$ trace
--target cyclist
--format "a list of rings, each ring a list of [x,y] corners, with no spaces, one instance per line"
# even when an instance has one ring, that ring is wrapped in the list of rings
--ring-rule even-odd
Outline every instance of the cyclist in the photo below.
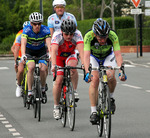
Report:
[[[42,25],[43,19],[43,15],[37,12],[32,12],[29,17],[30,23],[31,25],[24,28],[23,31],[21,39],[21,49],[22,55],[21,60],[27,59],[27,57],[32,57],[34,56],[39,57],[43,57],[47,55],[45,44],[46,41],[47,46],[50,47],[50,43],[51,39],[49,27]],[[33,80],[33,76],[35,65],[34,61],[33,60],[29,60],[27,61],[28,71],[27,77],[28,89],[28,100],[27,98],[28,103],[31,103],[31,100],[33,96],[32,88]],[[40,73],[41,83],[42,97],[46,98],[45,85],[46,81],[47,73],[47,63],[45,60],[41,60],[40,63]],[[41,101],[47,101],[46,99],[44,100]]]
[[[65,11],[66,1],[64,0],[54,0],[52,6],[53,4],[54,9],[56,13],[53,14],[48,17],[48,19],[47,24],[50,29],[51,35],[52,36],[54,32],[54,31],[59,30],[60,30],[60,28],[62,21],[66,19],[70,19],[74,20],[74,21],[77,27],[77,23],[76,19],[73,14],[66,12]]]
[[[121,54],[119,42],[117,34],[113,31],[110,28],[109,24],[104,20],[100,18],[98,18],[94,23],[91,30],[90,30],[85,34],[84,41],[84,65],[86,73],[85,81],[87,82],[91,82],[90,84],[89,91],[89,95],[91,106],[91,112],[90,121],[93,125],[94,124],[96,123],[98,118],[97,116],[96,105],[97,101],[96,98],[98,95],[99,75],[98,71],[92,71],[92,78],[89,78],[89,74],[88,69],[90,62],[92,65],[92,67],[98,67],[100,63],[101,62],[102,62],[104,66],[110,66],[114,67],[118,65],[119,67],[123,63],[123,59]],[[108,79],[108,85],[110,93],[111,101],[111,108],[112,112],[115,112],[116,107],[115,102],[115,100],[113,96],[116,85],[115,71],[113,70],[109,70],[107,71]],[[121,81],[125,81],[126,80],[125,76],[121,76],[120,74],[121,70],[119,70],[119,78]]]
[[[21,86],[21,82],[23,78],[23,75],[24,67],[23,63],[19,61],[18,65],[17,66],[16,61],[17,57],[21,58],[21,37],[23,30],[23,29],[19,31],[16,36],[15,40],[11,49],[13,52],[15,60],[15,70],[17,74],[17,84],[16,93],[16,97],[20,97],[21,95],[21,90],[22,90]],[[31,24],[30,23],[29,21],[25,21],[23,24],[23,28]]]
[[[79,51],[81,59],[82,65],[83,63],[83,49],[84,45],[83,44],[83,40],[82,35],[80,31],[76,29],[76,25],[74,21],[69,19],[67,19],[63,21],[61,25],[61,30],[59,31],[54,32],[51,42],[52,54],[51,59],[52,57],[52,70],[54,73],[55,69],[55,65],[62,67],[63,67],[66,65],[73,66],[77,66],[78,60],[77,61],[77,56],[75,52],[75,48],[77,47]],[[59,119],[60,117],[60,113],[59,102],[61,94],[61,88],[63,80],[63,70],[58,70],[57,73],[57,77],[53,87],[54,105],[53,115],[55,119]],[[77,70],[72,70],[72,76],[71,81],[72,81],[75,93],[77,88],[78,78]]]

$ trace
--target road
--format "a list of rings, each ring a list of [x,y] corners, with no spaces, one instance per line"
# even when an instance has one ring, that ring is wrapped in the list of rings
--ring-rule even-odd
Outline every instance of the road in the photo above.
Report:
[[[82,80],[83,78],[81,71],[80,73],[78,91],[80,96],[80,100],[77,105],[76,116],[76,121],[75,130],[72,132],[69,130],[68,123],[66,128],[62,128],[60,121],[56,121],[53,117],[53,110],[52,81],[52,76],[49,75],[47,81],[49,89],[47,93],[48,97],[48,103],[42,106],[42,115],[41,122],[34,118],[33,117],[33,109],[28,110],[23,107],[22,98],[15,98],[15,87],[16,89],[15,80],[15,74],[13,66],[14,62],[13,60],[0,60],[0,115],[0,138],[63,138],[84,138],[82,137],[91,138],[98,138],[96,127],[91,125],[89,121],[90,111],[90,104],[88,94],[88,90],[89,84],[87,84]],[[120,82],[117,77],[117,81],[118,81],[114,96],[116,100],[117,109],[115,113],[112,117],[112,138],[149,138],[150,136],[150,100],[150,83],[149,79],[150,77],[149,68],[141,66],[126,66],[126,73],[129,79],[125,82]]]

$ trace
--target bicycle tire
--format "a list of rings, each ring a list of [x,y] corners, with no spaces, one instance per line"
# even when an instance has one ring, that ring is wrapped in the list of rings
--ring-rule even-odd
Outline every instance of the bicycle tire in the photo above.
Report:
[[[33,103],[34,114],[34,118],[37,118],[37,100],[36,102],[37,93],[36,84],[34,79],[33,90],[34,94]]]
[[[41,93],[41,86],[40,88],[41,85],[40,80],[37,84],[37,88],[36,86],[37,90],[37,94],[38,98],[37,96],[38,99],[37,104],[38,116],[38,120],[40,123],[41,119],[41,98],[42,100]],[[36,98],[36,100],[37,100],[37,99]]]
[[[76,114],[75,109],[75,98],[74,94],[73,87],[72,83],[70,81],[70,84],[68,88],[68,92],[66,93],[67,103],[67,114],[68,112],[67,116],[68,114],[68,119],[70,130],[73,131],[75,126],[75,112]]]
[[[110,102],[110,94],[108,86],[106,88],[105,86],[106,96],[106,97],[104,109],[105,109],[104,114],[104,134],[106,138],[110,138],[111,136],[111,112],[110,105],[111,107]]]
[[[97,132],[98,132],[98,135],[99,137],[102,137],[102,134],[103,134],[103,128],[104,128],[104,119],[102,113],[101,113],[102,110],[101,111],[102,103],[101,102],[102,101],[102,91],[101,90],[99,90],[100,91],[98,96],[97,112],[98,112],[98,116],[99,116],[99,121],[97,126]],[[100,82],[101,83],[101,82]],[[101,84],[100,85],[101,85]]]
[[[64,94],[61,95],[60,104],[61,118],[61,122],[64,128],[66,126],[67,114],[66,100],[63,95]]]

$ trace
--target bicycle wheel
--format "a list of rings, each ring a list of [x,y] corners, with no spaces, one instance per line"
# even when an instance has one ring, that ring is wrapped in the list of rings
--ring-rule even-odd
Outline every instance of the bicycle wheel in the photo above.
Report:
[[[28,90],[27,79],[27,75],[26,73],[24,80],[25,78],[24,83],[23,95],[23,99],[24,107],[26,107],[27,103],[27,98]]]
[[[38,121],[42,120],[41,119],[41,99],[42,101],[41,94],[41,86],[40,88],[41,85],[40,80],[37,84],[37,88],[36,86],[37,91],[37,95],[36,99],[37,103],[38,117]]]
[[[37,95],[37,91],[34,86],[34,98],[33,102],[34,114],[34,118],[37,118],[37,105],[38,107],[36,99]]]
[[[99,120],[97,127],[98,136],[101,137],[102,137],[104,124],[104,120],[102,110],[102,94],[100,90],[98,91],[100,91],[98,97],[97,111],[98,112]]]
[[[72,83],[70,81],[70,84],[68,88],[68,92],[66,93],[67,103],[67,108],[68,118],[70,130],[73,131],[75,126],[75,98],[74,94],[73,87]]]
[[[61,118],[61,122],[64,128],[66,125],[67,111],[66,103],[66,99],[65,99],[63,94],[61,95],[60,104]]]
[[[111,136],[111,117],[110,102],[110,95],[108,87],[107,86],[104,90],[106,91],[104,91],[105,101],[103,110],[104,112],[104,119],[103,117],[104,121],[104,134],[106,138],[110,138]]]

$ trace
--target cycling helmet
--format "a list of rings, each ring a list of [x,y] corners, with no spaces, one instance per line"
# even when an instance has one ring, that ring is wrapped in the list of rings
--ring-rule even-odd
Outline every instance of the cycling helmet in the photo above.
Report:
[[[64,0],[54,0],[52,5],[53,5],[54,8],[56,5],[62,5],[66,6],[66,1]]]
[[[42,14],[37,12],[34,12],[30,14],[29,18],[30,22],[43,22],[43,15]]]
[[[30,21],[25,21],[23,24],[23,28],[29,25],[30,25]]]
[[[74,33],[76,30],[76,25],[74,21],[69,19],[67,19],[63,21],[61,25],[61,31],[67,33]]]
[[[109,24],[104,20],[102,18],[98,18],[94,23],[92,29],[95,34],[99,36],[105,36],[109,34],[110,28]]]

